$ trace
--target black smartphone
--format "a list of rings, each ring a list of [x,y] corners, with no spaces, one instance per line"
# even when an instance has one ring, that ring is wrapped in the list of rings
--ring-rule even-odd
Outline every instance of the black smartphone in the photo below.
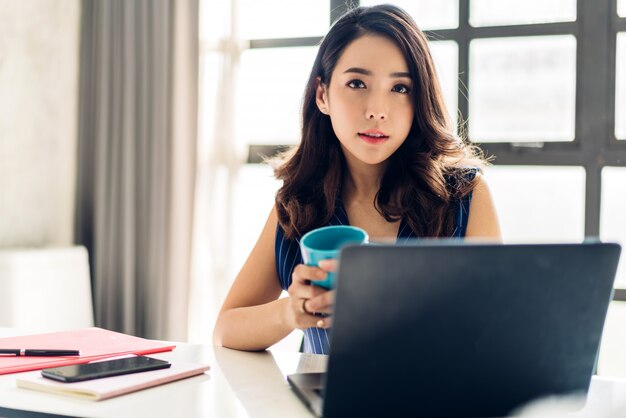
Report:
[[[133,357],[95,362],[91,363],[66,366],[43,369],[41,373],[44,377],[68,383],[133,373],[158,369],[169,368],[172,364],[166,361],[144,356]]]

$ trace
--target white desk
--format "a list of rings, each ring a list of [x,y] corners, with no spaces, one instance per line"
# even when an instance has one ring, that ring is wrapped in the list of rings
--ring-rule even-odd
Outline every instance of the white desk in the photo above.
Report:
[[[212,367],[206,374],[111,399],[97,402],[17,388],[14,380],[19,374],[0,375],[0,417],[14,416],[5,409],[13,409],[82,417],[126,417],[130,418],[149,417],[184,417],[188,418],[199,417],[312,417],[310,413],[292,392],[285,378],[286,374],[303,371],[324,371],[326,366],[326,357],[317,355],[302,355],[288,352],[274,353],[267,352],[249,353],[211,346],[179,343],[173,352],[150,355],[171,361],[182,360],[208,364]],[[0,337],[14,334],[0,328]]]
[[[175,351],[153,356],[173,361],[177,359],[211,364],[211,370],[205,375],[191,378],[104,401],[96,402],[20,389],[14,385],[17,374],[0,375],[0,416],[5,416],[7,408],[81,417],[127,417],[131,418],[146,417],[222,417],[226,418],[233,417],[308,417],[312,416],[291,390],[284,376],[296,372],[317,372],[325,370],[327,357],[287,352],[276,352],[248,353],[205,345],[179,344]],[[626,417],[626,379],[614,379],[594,377],[585,409],[574,416],[601,418],[607,409],[625,408],[613,417]],[[0,336],[9,335],[0,328]]]

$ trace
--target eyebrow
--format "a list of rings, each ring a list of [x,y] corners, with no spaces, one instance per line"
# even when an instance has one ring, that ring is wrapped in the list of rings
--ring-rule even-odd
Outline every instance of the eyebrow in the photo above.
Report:
[[[371,71],[363,68],[357,67],[352,67],[347,69],[344,73],[355,73],[369,76],[373,75]],[[394,78],[411,78],[411,77],[410,73],[406,72],[394,72],[389,75]]]

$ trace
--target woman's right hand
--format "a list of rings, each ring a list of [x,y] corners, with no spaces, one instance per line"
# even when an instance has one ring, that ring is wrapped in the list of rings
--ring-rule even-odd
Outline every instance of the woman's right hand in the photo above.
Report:
[[[327,271],[332,271],[336,269],[336,264],[335,260],[324,260],[322,265],[325,269],[318,267],[301,264],[295,267],[292,276],[292,283],[288,290],[289,296],[285,315],[288,325],[295,329],[305,329],[313,327],[324,328],[330,327],[331,323],[330,317],[324,317],[314,314],[319,313],[330,314],[334,303],[335,290],[328,290],[310,283],[312,282],[326,279]],[[321,309],[312,309],[308,304],[310,299],[315,299],[314,303],[327,306]]]

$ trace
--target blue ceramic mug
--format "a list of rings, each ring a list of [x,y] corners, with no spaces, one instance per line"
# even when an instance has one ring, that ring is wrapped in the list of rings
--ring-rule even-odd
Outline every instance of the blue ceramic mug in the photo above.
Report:
[[[311,266],[317,266],[319,261],[326,259],[335,259],[339,257],[340,249],[345,245],[364,244],[368,242],[368,234],[362,229],[357,227],[340,225],[341,226],[328,226],[315,229],[305,234],[300,241],[300,248],[304,264]],[[326,279],[319,281],[312,281],[313,284],[329,289],[335,287],[335,272],[328,272]]]

